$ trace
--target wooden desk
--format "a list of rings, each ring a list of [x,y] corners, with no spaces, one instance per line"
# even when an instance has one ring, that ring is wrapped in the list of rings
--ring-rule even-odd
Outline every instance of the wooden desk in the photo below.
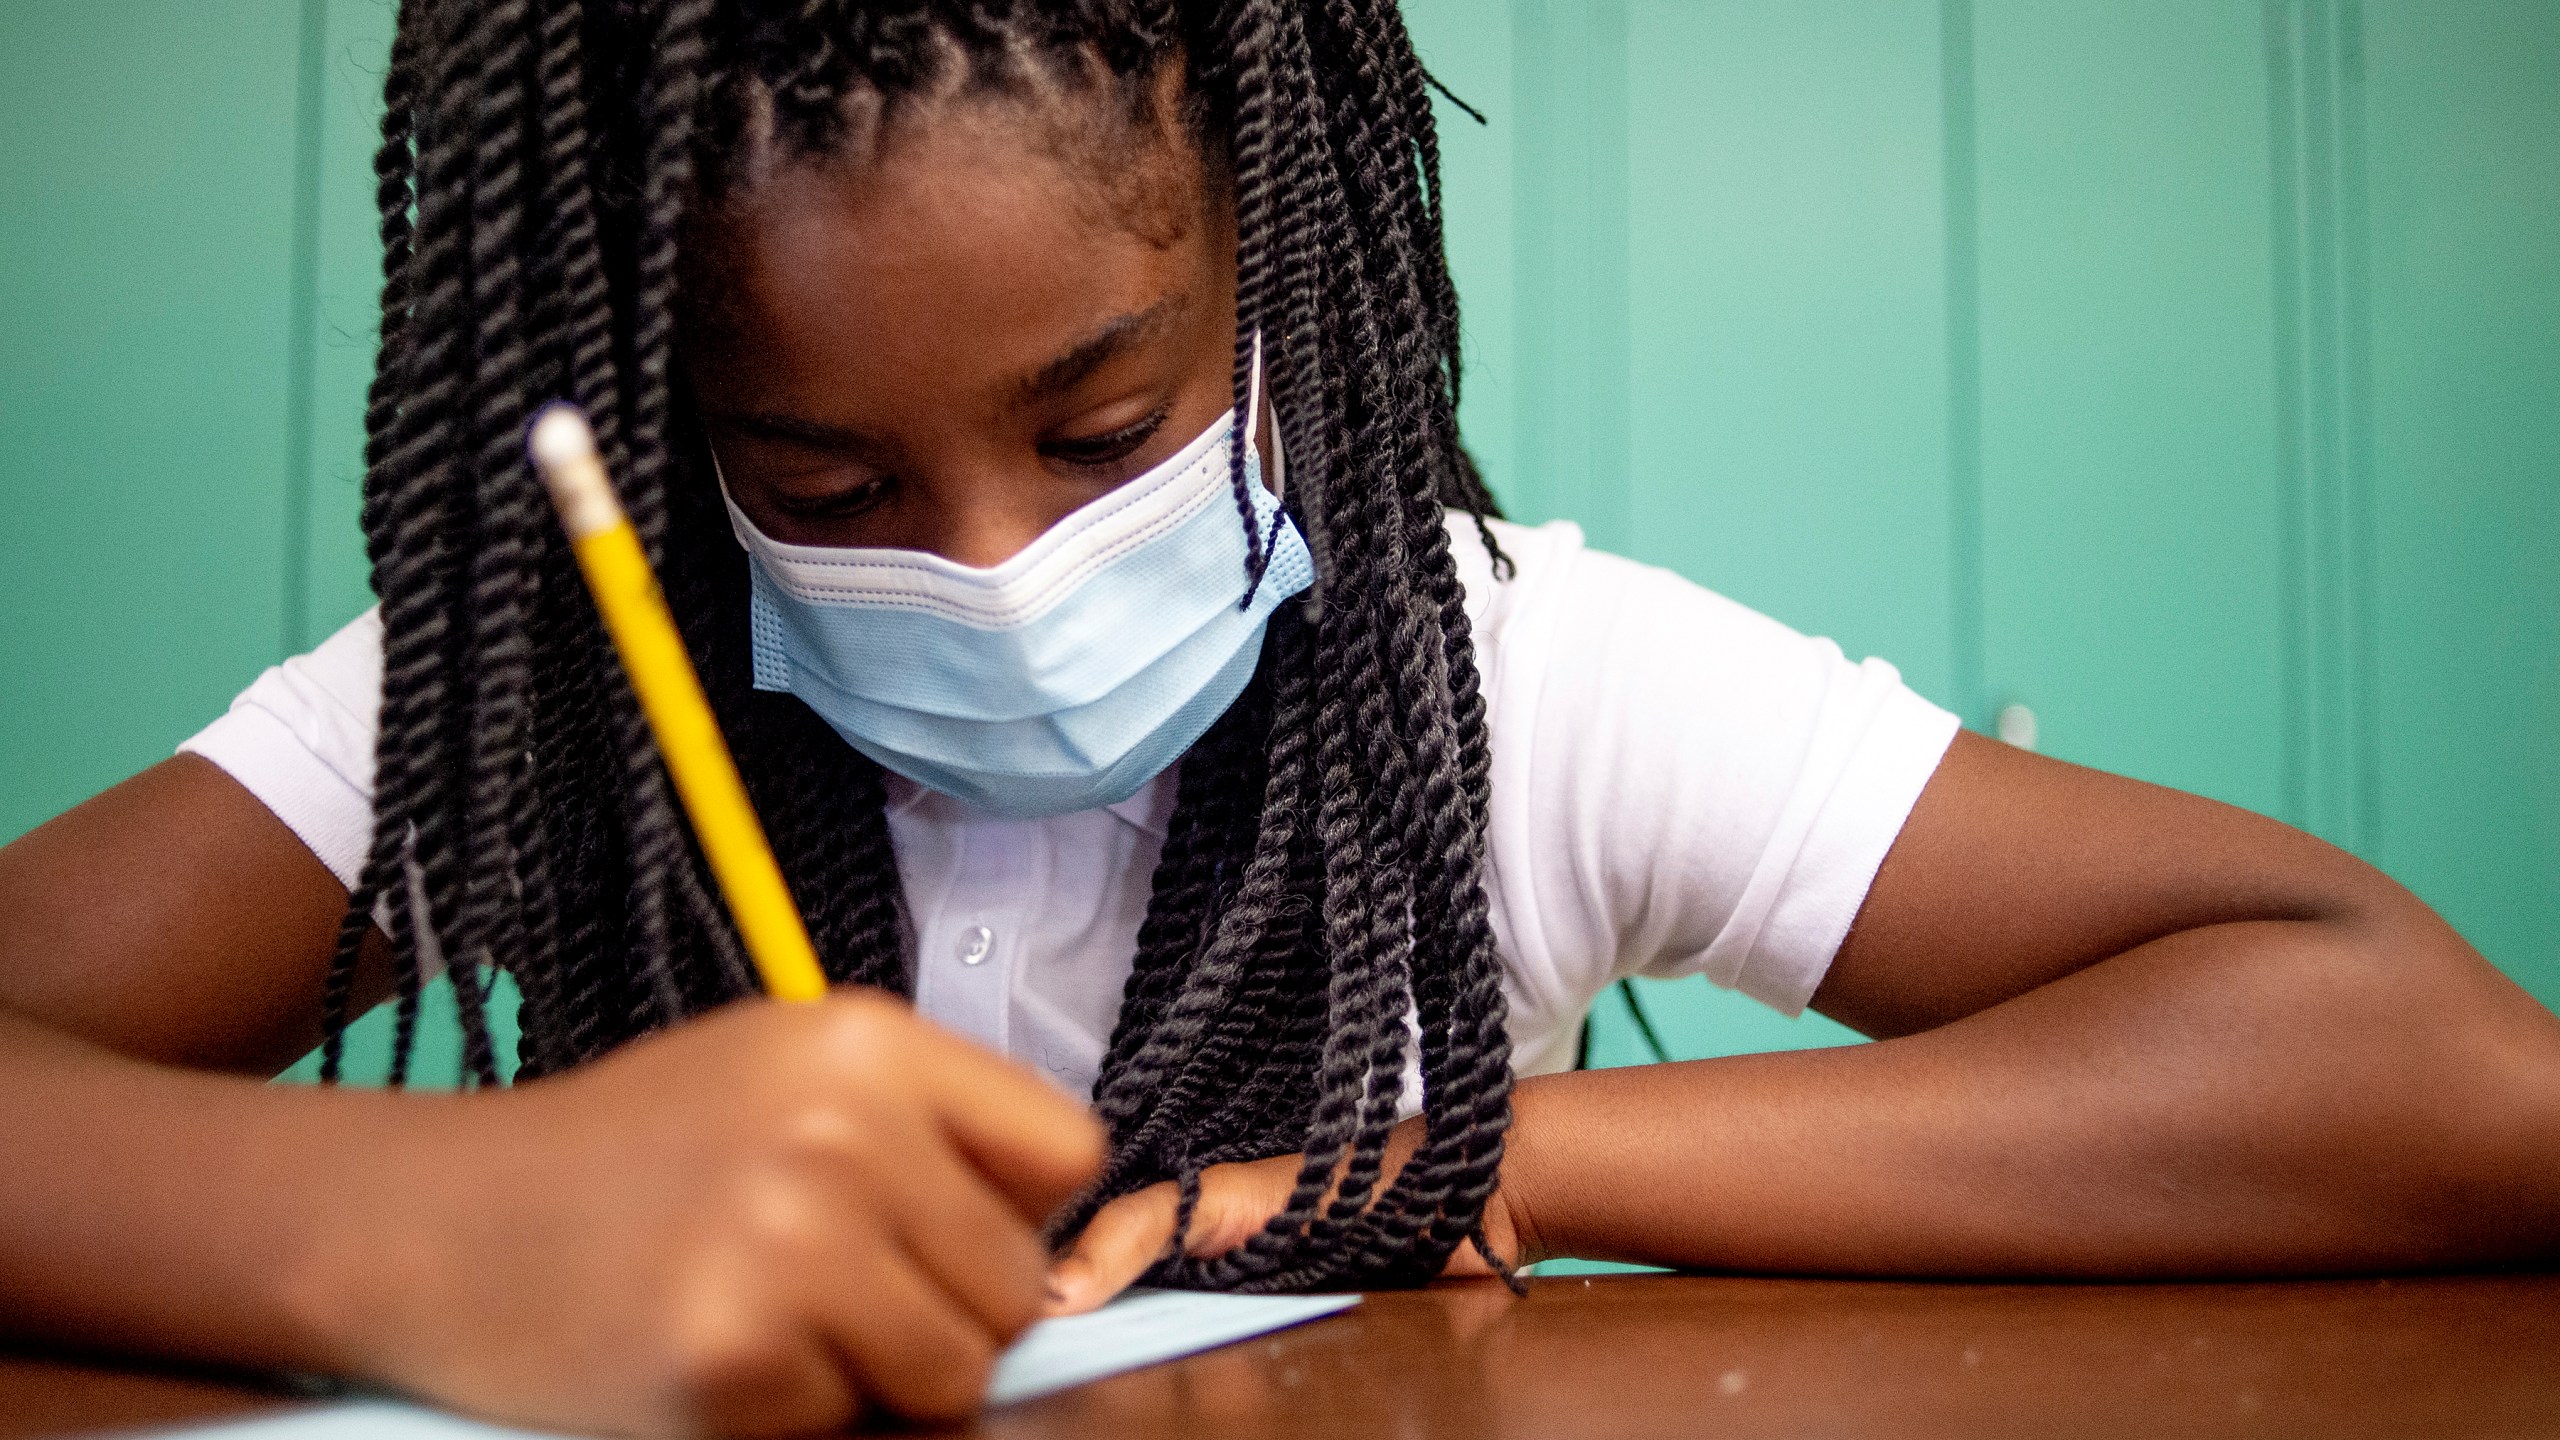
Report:
[[[1541,1280],[1523,1302],[1488,1284],[1375,1296],[1352,1313],[992,1414],[965,1433],[1014,1440],[1069,1436],[1402,1440],[1406,1437],[1749,1436],[2069,1436],[2560,1437],[2560,1276],[2498,1276],[2280,1284],[2105,1287],[1924,1285],[1645,1276]],[[0,1357],[0,1435],[39,1435],[248,1412],[289,1402],[208,1381]]]

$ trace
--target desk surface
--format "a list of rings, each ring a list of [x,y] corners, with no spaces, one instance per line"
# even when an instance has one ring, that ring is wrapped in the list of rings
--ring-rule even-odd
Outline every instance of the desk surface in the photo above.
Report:
[[[1541,1280],[1522,1301],[1487,1283],[1377,1296],[1348,1314],[991,1414],[966,1433],[1015,1440],[1061,1437],[1519,1436],[1818,1435],[1881,1437],[2016,1435],[2125,1436],[2560,1436],[2560,1275],[2263,1284],[2102,1287],[1932,1285],[1650,1276]],[[0,1436],[32,1436],[250,1413],[289,1402],[215,1381],[0,1356]]]

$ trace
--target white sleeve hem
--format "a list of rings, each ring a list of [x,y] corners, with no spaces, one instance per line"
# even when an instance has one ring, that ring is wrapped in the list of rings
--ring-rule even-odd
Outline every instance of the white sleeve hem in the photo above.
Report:
[[[370,799],[311,750],[286,721],[253,702],[240,703],[179,747],[180,753],[195,753],[221,768],[277,816],[348,889],[353,890],[371,843],[372,813]]]
[[[1878,871],[1960,726],[1955,716],[1898,685],[1888,693],[1825,800],[1731,985],[1790,1018],[1801,1013],[1822,981],[1862,906]]]

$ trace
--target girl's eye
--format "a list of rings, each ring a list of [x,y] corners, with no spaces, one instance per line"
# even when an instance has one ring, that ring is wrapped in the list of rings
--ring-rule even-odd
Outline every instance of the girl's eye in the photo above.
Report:
[[[1150,439],[1167,419],[1168,410],[1160,409],[1132,424],[1101,435],[1052,441],[1042,447],[1044,454],[1077,466],[1096,467],[1113,464],[1127,457]]]
[[[797,521],[816,523],[848,519],[868,511],[885,498],[893,482],[889,477],[879,477],[832,494],[809,497],[777,495],[774,502],[778,508]]]

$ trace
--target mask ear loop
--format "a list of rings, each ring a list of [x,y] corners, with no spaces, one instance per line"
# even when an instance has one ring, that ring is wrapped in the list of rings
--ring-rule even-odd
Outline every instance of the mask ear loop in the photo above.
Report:
[[[730,522],[733,538],[743,550],[753,554],[756,550],[750,539],[749,531],[752,527],[741,508],[737,506],[729,488],[716,449],[706,443],[705,448],[711,459],[717,484]]]
[[[1253,348],[1246,402],[1236,436],[1230,447],[1230,459],[1257,455],[1263,379],[1263,333],[1258,326],[1253,333]],[[1262,582],[1264,573],[1253,565],[1257,554],[1266,570],[1279,538],[1276,524],[1267,537],[1258,514],[1248,505],[1243,519],[1248,550],[1247,569],[1249,583],[1237,608],[1248,609]],[[1271,474],[1263,479],[1277,495],[1277,459],[1275,455]]]
[[[1264,379],[1263,334],[1258,327],[1254,333],[1253,369],[1249,386],[1244,429],[1246,443],[1260,450],[1260,426]],[[1285,498],[1286,465],[1280,426],[1274,415],[1268,470],[1268,486],[1276,498]]]
[[[1259,424],[1265,375],[1263,332],[1258,326],[1254,333],[1253,369],[1248,391],[1245,434],[1258,448]],[[1284,429],[1277,416],[1275,400],[1268,470],[1270,488],[1276,499],[1286,498],[1286,467]],[[1323,577],[1326,572],[1320,527],[1309,538],[1318,583],[1309,586],[1300,602],[1308,619],[1313,620],[1322,614]]]

